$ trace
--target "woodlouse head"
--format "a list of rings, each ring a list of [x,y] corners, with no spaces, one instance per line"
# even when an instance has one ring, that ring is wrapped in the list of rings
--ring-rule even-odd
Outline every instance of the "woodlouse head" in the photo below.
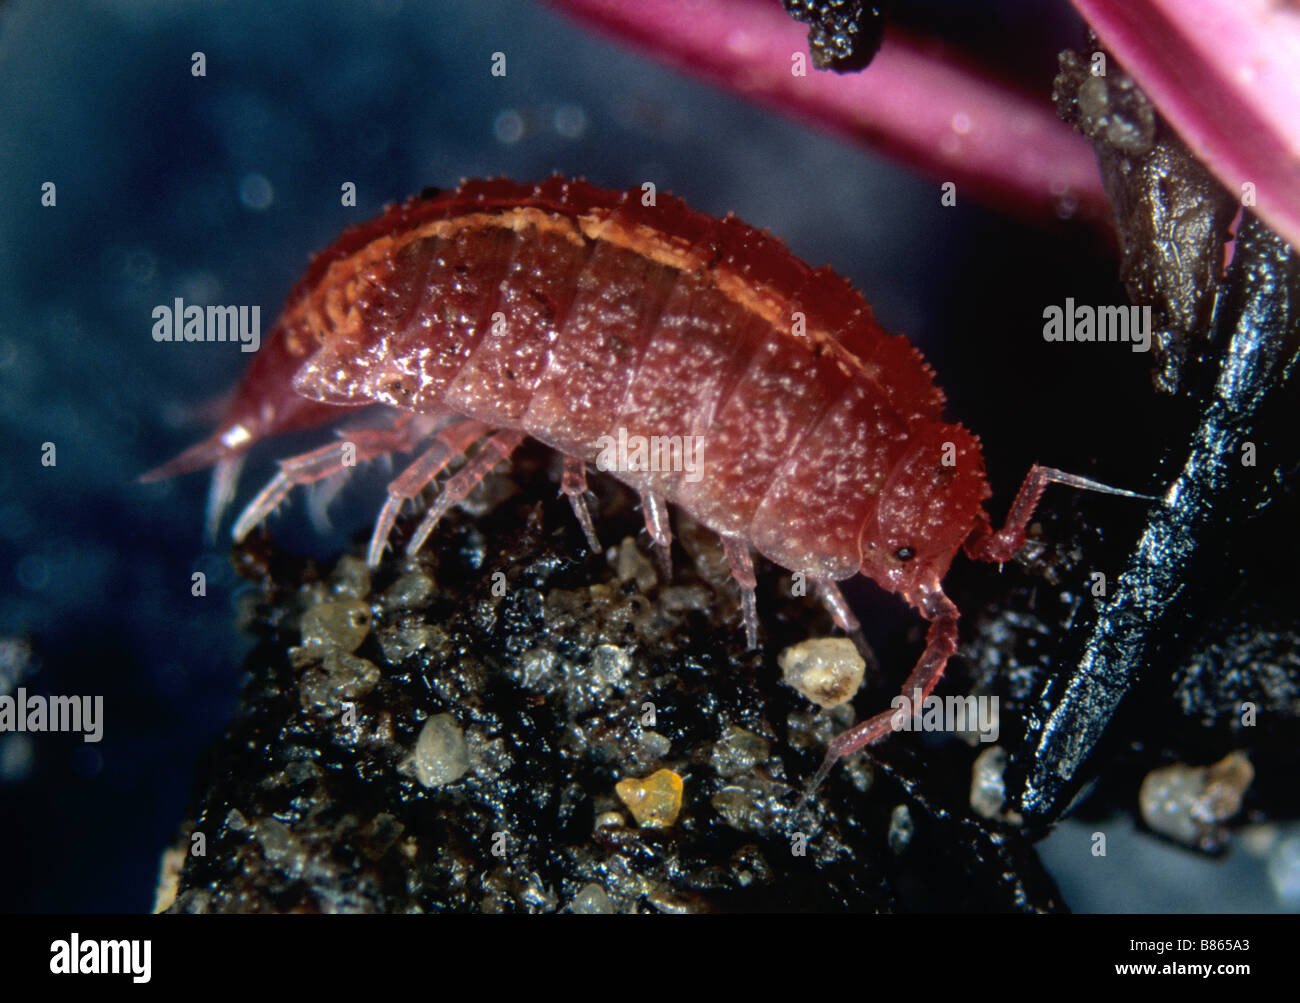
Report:
[[[914,591],[921,582],[942,579],[958,549],[985,517],[982,506],[989,494],[979,440],[961,426],[937,422],[925,422],[917,424],[880,494],[875,512],[864,522],[858,542],[863,561],[859,570],[888,590],[905,594]]]

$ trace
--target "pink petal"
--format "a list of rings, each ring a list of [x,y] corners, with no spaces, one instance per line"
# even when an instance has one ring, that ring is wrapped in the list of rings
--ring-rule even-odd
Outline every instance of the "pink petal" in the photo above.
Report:
[[[862,73],[842,75],[813,69],[807,54],[806,27],[789,18],[773,0],[550,0],[574,16],[633,43],[674,66],[714,81],[758,102],[783,109],[800,121],[813,121],[890,154],[940,181],[956,181],[959,199],[964,191],[1016,213],[1042,220],[1074,215],[1104,224],[1111,216],[1090,144],[1055,117],[1047,80],[1041,95],[1029,95],[994,80],[939,45],[888,33],[877,59]],[[806,76],[792,75],[792,57],[800,52],[808,63]]]
[[[1241,195],[1245,183],[1254,184],[1257,214],[1290,243],[1300,246],[1300,8],[1281,0],[1073,0],[1076,7],[1194,153],[1233,194]]]

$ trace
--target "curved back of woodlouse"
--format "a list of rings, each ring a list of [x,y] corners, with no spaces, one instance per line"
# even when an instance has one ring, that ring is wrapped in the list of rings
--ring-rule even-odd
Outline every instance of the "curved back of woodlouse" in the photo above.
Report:
[[[729,216],[719,219],[693,211],[677,198],[636,188],[620,193],[556,176],[533,187],[501,179],[465,182],[453,192],[410,200],[346,234],[314,260],[292,295],[217,434],[152,475],[167,475],[218,461],[212,508],[218,511],[233,488],[232,466],[252,442],[284,430],[327,421],[342,409],[378,404],[393,409],[391,426],[351,435],[357,459],[424,447],[391,484],[372,536],[368,559],[377,564],[401,509],[462,455],[470,459],[444,486],[407,546],[416,551],[443,513],[528,435],[566,455],[563,486],[590,542],[596,535],[584,501],[588,464],[605,468],[610,442],[662,440],[701,446],[703,470],[617,463],[610,472],[641,494],[649,533],[665,557],[671,541],[666,505],[677,504],[721,536],[742,594],[747,642],[758,645],[751,547],[777,564],[813,578],[839,626],[858,629],[834,582],[860,573],[907,600],[931,623],[925,648],[904,689],[929,695],[956,647],[957,612],[940,583],[959,548],[980,559],[1006,561],[1024,541],[1024,528],[1048,482],[1126,494],[1046,467],[1031,470],[1003,529],[993,533],[982,505],[989,495],[978,438],[942,417],[943,397],[926,362],[904,338],[883,332],[860,294],[828,268],[811,269],[774,238]],[[244,511],[233,530],[239,539],[267,516],[292,488],[342,471],[337,445],[282,461],[280,472]],[[828,763],[893,731],[888,711],[836,739]]]

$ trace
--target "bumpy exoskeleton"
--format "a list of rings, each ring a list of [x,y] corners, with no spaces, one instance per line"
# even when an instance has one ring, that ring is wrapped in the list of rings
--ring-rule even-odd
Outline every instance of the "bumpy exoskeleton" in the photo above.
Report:
[[[406,546],[417,552],[442,514],[530,435],[566,456],[562,486],[593,548],[597,537],[585,502],[587,467],[609,457],[611,441],[660,444],[660,458],[690,444],[699,466],[648,461],[609,470],[641,495],[648,529],[665,561],[671,541],[667,504],[678,505],[721,536],[740,590],[747,642],[758,646],[751,550],[815,581],[838,626],[856,635],[859,627],[835,583],[860,573],[909,602],[930,623],[925,649],[902,689],[909,698],[929,696],[956,648],[958,612],[940,584],[958,550],[980,560],[1007,561],[1019,549],[1036,503],[1050,481],[1128,495],[1046,467],[1031,468],[1002,530],[994,533],[982,506],[989,493],[978,438],[942,416],[943,397],[928,366],[906,339],[883,332],[862,296],[828,268],[811,269],[774,238],[735,219],[701,215],[674,197],[638,188],[622,193],[555,176],[533,187],[500,180],[467,181],[454,191],[416,197],[347,232],[315,258],[294,291],[215,434],[146,477],[157,478],[216,464],[208,521],[214,526],[233,494],[241,457],[258,439],[335,419],[346,409],[382,404],[392,416],[388,424],[348,432],[355,461],[421,447],[416,459],[393,480],[372,536],[368,560],[377,565],[401,507],[464,456]],[[270,514],[291,489],[343,471],[344,444],[337,442],[289,460],[235,522],[239,540]],[[890,735],[896,715],[885,710],[835,739],[819,779],[837,758]]]

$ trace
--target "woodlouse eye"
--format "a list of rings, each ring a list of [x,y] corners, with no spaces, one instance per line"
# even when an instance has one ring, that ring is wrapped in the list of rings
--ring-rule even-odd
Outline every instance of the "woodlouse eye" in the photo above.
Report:
[[[894,556],[897,560],[905,562],[909,561],[915,557],[915,549],[905,546],[900,548],[895,552]]]

